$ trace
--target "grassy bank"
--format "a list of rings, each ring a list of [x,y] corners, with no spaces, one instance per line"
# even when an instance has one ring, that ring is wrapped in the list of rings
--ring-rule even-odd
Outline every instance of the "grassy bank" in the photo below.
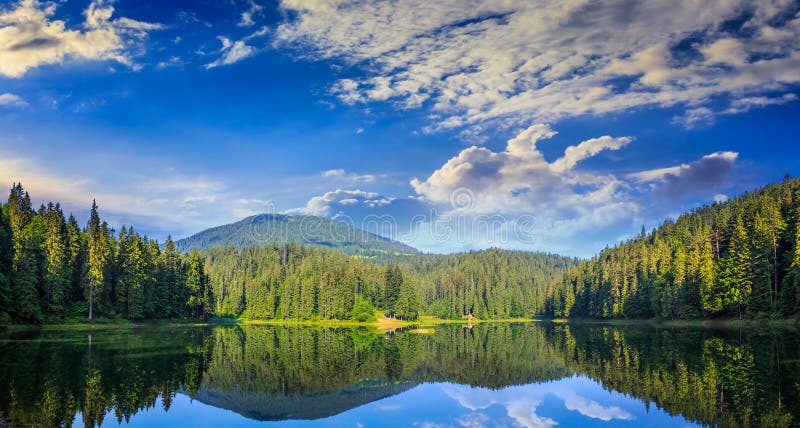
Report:
[[[485,320],[476,318],[444,319],[435,316],[423,315],[415,320],[403,320],[391,317],[386,317],[382,311],[376,311],[375,316],[367,321],[329,319],[319,320],[273,319],[265,320],[241,318],[214,318],[204,321],[183,319],[179,320],[151,320],[140,322],[134,322],[123,319],[96,319],[91,323],[85,319],[35,325],[15,324],[0,326],[0,332],[7,331],[43,330],[53,331],[115,329],[126,329],[144,327],[173,326],[242,325],[316,326],[321,327],[371,327],[381,331],[389,331],[407,328],[415,328],[423,330],[427,328],[445,324],[474,325],[484,323],[526,323],[530,322],[581,325],[601,325],[625,327],[630,326],[646,326],[656,328],[756,328],[760,327],[777,328],[800,328],[800,319],[749,319],[725,318],[698,320],[667,320],[655,318],[649,319],[594,319],[578,318],[570,319],[514,318]]]

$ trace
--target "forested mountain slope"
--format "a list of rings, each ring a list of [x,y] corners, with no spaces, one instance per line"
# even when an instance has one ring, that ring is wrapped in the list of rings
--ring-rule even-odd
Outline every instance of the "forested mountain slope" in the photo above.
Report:
[[[250,246],[278,243],[290,243],[321,246],[338,250],[351,255],[358,255],[371,258],[417,253],[416,249],[402,243],[361,230],[342,222],[330,219],[312,216],[294,216],[278,214],[258,214],[233,223],[208,229],[176,242],[178,249],[184,253],[194,248],[200,250],[231,245],[238,249]]]
[[[795,317],[800,310],[800,180],[786,177],[783,182],[769,185],[726,202],[702,207],[663,224],[648,234],[644,231],[633,239],[602,251],[592,259],[581,263],[551,287],[547,313],[554,316],[609,318],[617,317],[685,319],[722,316],[753,317]]]
[[[397,264],[380,265],[328,249],[290,244],[272,244],[238,249],[232,246],[210,249],[202,252],[218,315],[262,319],[359,319],[362,314],[370,315],[374,308],[380,308],[399,318],[414,319],[421,313],[453,318],[470,315],[485,319],[542,315],[545,308],[547,286],[574,264],[574,259],[547,254],[497,250],[496,249],[452,255],[414,255]]]

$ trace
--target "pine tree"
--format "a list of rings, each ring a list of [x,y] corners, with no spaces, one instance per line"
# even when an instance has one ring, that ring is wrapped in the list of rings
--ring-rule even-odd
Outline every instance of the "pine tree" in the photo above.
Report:
[[[783,280],[782,291],[782,305],[784,314],[788,315],[800,313],[800,197],[794,199],[796,204],[794,215],[794,226],[793,247],[787,258],[789,267]]]
[[[12,269],[14,247],[11,237],[11,230],[8,218],[8,206],[0,203],[0,324],[6,321],[14,312],[12,306],[13,301],[10,280]]]
[[[703,239],[699,250],[697,272],[696,276],[703,310],[709,313],[714,313],[719,312],[722,308],[721,299],[722,291],[715,288],[714,267],[714,252],[712,243],[712,239]]]
[[[753,221],[753,233],[751,239],[754,247],[752,264],[754,273],[753,290],[749,304],[751,310],[758,312],[765,312],[776,307],[778,294],[778,252],[780,244],[780,238],[786,226],[777,202],[770,197],[763,197],[759,202]]]
[[[44,293],[42,301],[46,311],[51,314],[63,315],[63,306],[66,302],[70,286],[72,273],[65,234],[66,224],[60,205],[49,203],[45,215],[46,228],[44,239],[44,260],[42,286]]]
[[[13,282],[12,295],[14,302],[14,314],[16,318],[29,322],[38,323],[43,320],[37,289],[39,274],[40,262],[39,247],[33,238],[23,240],[23,245],[20,251],[17,267],[13,276]]]
[[[11,274],[14,254],[14,244],[12,240],[12,233],[8,215],[8,204],[0,204],[0,274],[2,274],[8,278]]]
[[[179,316],[184,306],[182,303],[186,298],[183,293],[184,289],[181,276],[181,261],[175,244],[169,235],[164,245],[164,249],[160,256],[159,265],[159,281],[164,294],[163,299],[164,304],[162,305],[163,315],[169,317]]]
[[[110,249],[107,226],[100,223],[97,204],[93,201],[88,224],[86,229],[87,239],[87,276],[85,285],[86,289],[86,294],[89,304],[89,320],[93,320],[93,311],[96,297],[102,292],[106,280],[106,276],[110,254]]]
[[[384,305],[388,316],[394,316],[395,306],[400,296],[403,280],[403,276],[398,266],[396,265],[391,265],[386,267],[385,280]]]
[[[84,278],[86,277],[86,261],[87,256],[86,241],[86,236],[80,229],[74,216],[70,214],[66,227],[66,239],[68,247],[69,257],[69,266],[71,270],[71,275],[70,290],[68,299],[72,301],[82,300],[84,294],[83,285]]]
[[[722,285],[727,294],[723,300],[723,305],[736,309],[741,318],[742,309],[752,291],[752,279],[751,252],[749,246],[748,237],[741,214],[735,220],[727,256],[721,262],[722,270],[719,276]]]
[[[206,299],[206,279],[203,265],[198,252],[193,250],[189,257],[186,278],[186,287],[188,294],[188,299],[186,303],[191,317],[203,318],[207,315],[204,311],[206,306],[205,297]]]
[[[32,207],[29,195],[23,188],[21,183],[17,183],[12,186],[7,205],[8,215],[12,236],[14,252],[13,261],[15,266],[21,257],[22,249],[24,242],[22,238],[23,231],[33,217]]]

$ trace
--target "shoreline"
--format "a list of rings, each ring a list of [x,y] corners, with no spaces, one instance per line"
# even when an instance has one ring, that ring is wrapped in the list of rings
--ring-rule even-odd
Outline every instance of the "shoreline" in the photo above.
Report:
[[[754,328],[758,327],[781,328],[800,328],[800,319],[749,319],[727,318],[692,320],[665,320],[656,318],[644,319],[597,319],[577,318],[573,319],[557,318],[552,319],[544,318],[465,319],[445,319],[424,315],[416,320],[405,320],[380,316],[371,321],[338,320],[334,319],[324,320],[272,319],[265,320],[240,318],[213,318],[205,321],[195,320],[150,320],[138,322],[123,320],[108,320],[102,319],[91,323],[87,321],[37,324],[12,324],[0,326],[0,333],[31,330],[106,330],[157,327],[191,327],[237,325],[311,326],[336,328],[341,327],[371,327],[384,331],[413,327],[420,329],[447,324],[456,324],[469,326],[486,323],[529,323],[624,327],[630,326],[660,328]]]

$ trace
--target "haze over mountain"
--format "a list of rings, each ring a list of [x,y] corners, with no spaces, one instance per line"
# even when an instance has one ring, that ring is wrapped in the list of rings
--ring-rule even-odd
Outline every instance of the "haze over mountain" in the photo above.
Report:
[[[181,252],[189,251],[193,248],[201,250],[230,245],[238,249],[271,243],[293,243],[326,247],[342,251],[347,254],[371,257],[410,254],[419,253],[416,249],[400,242],[358,229],[350,225],[331,219],[306,215],[295,216],[279,214],[261,214],[251,216],[237,222],[208,229],[175,242]]]

